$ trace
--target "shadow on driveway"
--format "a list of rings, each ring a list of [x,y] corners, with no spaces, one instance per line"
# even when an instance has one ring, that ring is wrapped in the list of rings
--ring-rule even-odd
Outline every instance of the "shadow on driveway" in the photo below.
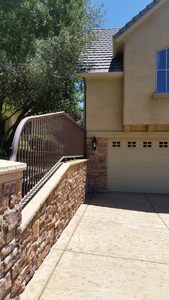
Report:
[[[90,194],[88,198],[90,200],[86,201],[89,205],[99,206],[127,210],[129,210],[140,211],[154,213],[154,212],[159,213],[169,214],[169,194],[153,194],[131,193],[112,192],[108,193],[104,193]]]

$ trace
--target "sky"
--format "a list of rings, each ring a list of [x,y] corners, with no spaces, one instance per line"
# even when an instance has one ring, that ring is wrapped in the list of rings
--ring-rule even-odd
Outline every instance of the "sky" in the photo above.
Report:
[[[104,28],[120,28],[122,27],[143,9],[149,4],[153,1],[151,0],[91,0],[92,5],[97,3],[99,4],[103,3],[104,4],[104,8],[106,12],[105,15],[105,21],[101,27]]]

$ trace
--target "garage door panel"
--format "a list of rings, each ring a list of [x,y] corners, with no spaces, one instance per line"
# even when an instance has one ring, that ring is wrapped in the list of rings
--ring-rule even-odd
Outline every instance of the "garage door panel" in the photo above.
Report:
[[[143,181],[142,177],[139,182],[139,192],[152,192],[153,194],[154,190],[154,187],[158,186],[156,185],[158,184],[153,183],[155,182],[150,179],[149,181],[148,179],[146,180],[144,179]]]
[[[140,153],[139,158],[140,162],[146,166],[147,165],[151,165],[152,167],[152,163],[153,164],[155,159],[153,155],[149,153]]]
[[[144,169],[140,175],[139,173],[139,180],[141,183],[144,182],[146,186],[146,182],[150,182],[148,183],[152,182],[152,179],[155,184],[156,180],[156,177],[152,169]]]
[[[117,191],[140,192],[155,192],[164,193],[169,192],[169,148],[163,148],[169,145],[169,142],[153,141],[138,140],[133,143],[132,141],[122,141],[118,140],[120,141],[120,145],[119,149],[112,147],[112,140],[109,144],[108,159],[108,187],[110,191]]]
[[[164,154],[162,153],[156,156],[157,164],[160,166],[158,167],[162,166],[165,167],[163,166],[169,167],[169,152],[168,154]]]
[[[162,183],[160,184],[167,182],[169,185],[169,180],[165,178],[168,178],[168,174],[169,170],[163,170],[159,173],[161,174],[156,174],[158,181],[158,183]]]
[[[115,180],[114,181],[114,187],[113,191],[118,192],[119,191],[123,191],[125,188],[124,182],[123,181]]]
[[[139,159],[139,154],[133,154],[135,153],[131,154],[126,153],[125,155],[125,159],[127,164],[137,164]]]
[[[132,192],[130,191],[134,192],[138,192],[139,191],[139,187],[138,182],[137,180],[130,180],[132,179],[128,180],[127,181],[125,185],[126,187],[125,191],[128,192]]]

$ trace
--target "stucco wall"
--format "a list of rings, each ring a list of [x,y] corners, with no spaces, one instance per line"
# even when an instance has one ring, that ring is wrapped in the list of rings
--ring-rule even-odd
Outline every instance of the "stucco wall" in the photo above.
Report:
[[[167,3],[163,4],[159,10],[146,20],[128,36],[125,42],[124,53],[124,119],[124,125],[141,124],[169,124],[169,97],[166,99],[154,99],[153,94],[155,90],[156,77],[155,72],[155,52],[163,48],[169,48],[169,3],[167,0]]]
[[[112,130],[110,131],[122,130],[122,124],[123,90],[123,78],[99,78],[93,79],[89,78],[91,79],[86,79],[86,96],[87,100],[86,107],[86,116],[87,132],[89,135],[91,131],[107,131]]]

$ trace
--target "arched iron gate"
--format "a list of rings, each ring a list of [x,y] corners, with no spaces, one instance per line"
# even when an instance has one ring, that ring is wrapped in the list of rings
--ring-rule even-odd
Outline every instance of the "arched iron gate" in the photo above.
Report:
[[[63,158],[84,157],[85,137],[85,130],[77,124],[69,115],[64,112],[57,112],[59,113],[54,113],[28,117],[22,120],[18,126],[14,138],[12,146],[12,153],[10,159],[15,161],[24,162],[27,164],[27,169],[24,173],[23,180],[23,197],[28,194],[47,173],[55,166],[57,162],[61,162]]]

